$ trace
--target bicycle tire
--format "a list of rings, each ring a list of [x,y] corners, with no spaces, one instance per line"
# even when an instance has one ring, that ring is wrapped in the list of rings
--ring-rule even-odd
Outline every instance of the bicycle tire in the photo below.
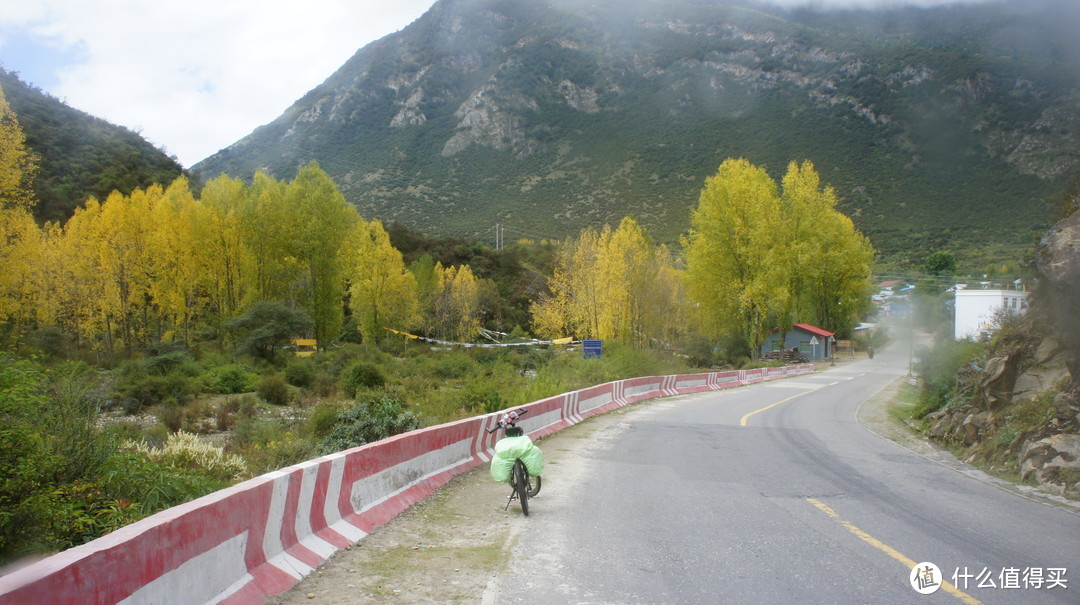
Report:
[[[534,497],[540,492],[541,486],[541,477],[539,476],[531,477],[533,476],[528,476],[528,494],[530,498]]]
[[[522,511],[525,516],[529,515],[528,503],[529,493],[528,478],[528,474],[524,464],[519,458],[515,463],[513,469],[513,476],[514,488],[518,494],[518,498]]]

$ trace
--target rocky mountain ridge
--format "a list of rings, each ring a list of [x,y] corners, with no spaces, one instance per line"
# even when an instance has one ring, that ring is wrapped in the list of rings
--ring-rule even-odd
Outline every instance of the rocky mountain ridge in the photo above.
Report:
[[[946,244],[958,238],[1031,241],[1049,225],[1047,202],[1080,164],[1080,87],[1068,78],[1080,70],[1071,55],[1053,49],[1036,52],[1014,42],[1017,27],[1057,45],[1045,16],[1009,13],[1019,3],[1005,2],[998,8],[955,7],[949,11],[909,10],[892,12],[896,31],[881,35],[864,24],[862,14],[835,12],[829,21],[751,3],[641,1],[625,6],[600,1],[442,0],[408,28],[359,50],[342,68],[271,123],[193,167],[205,179],[222,172],[246,179],[258,168],[286,179],[306,161],[317,160],[366,216],[397,221],[437,234],[476,235],[498,222],[560,237],[631,213],[666,242],[678,239],[704,180],[726,157],[744,157],[780,173],[791,159],[810,159],[838,190],[843,208],[884,252]],[[938,19],[940,32],[923,40],[906,20]],[[1042,65],[1045,52],[1064,57]]]

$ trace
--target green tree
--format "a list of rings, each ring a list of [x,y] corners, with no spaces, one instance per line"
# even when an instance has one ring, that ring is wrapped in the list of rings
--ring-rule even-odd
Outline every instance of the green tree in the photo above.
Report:
[[[349,204],[331,179],[316,163],[312,162],[301,168],[295,178],[285,189],[285,203],[290,213],[290,223],[294,228],[292,240],[300,271],[294,290],[298,303],[314,321],[316,337],[322,346],[336,339],[341,332],[345,281],[345,245],[349,234],[360,219],[355,207]]]
[[[781,252],[786,252],[789,268],[788,305],[777,324],[785,332],[792,323],[805,321],[834,332],[844,332],[856,322],[869,296],[871,265],[874,252],[868,240],[856,231],[851,220],[835,209],[837,198],[833,188],[821,185],[819,176],[810,161],[791,162],[782,182],[782,201],[785,211],[786,244]]]
[[[314,328],[314,322],[302,311],[292,309],[282,303],[274,301],[264,301],[254,305],[242,316],[232,319],[225,323],[225,328],[240,333],[240,350],[265,359],[272,359],[277,348],[288,343],[290,339],[302,336]]]
[[[376,342],[379,336],[386,333],[383,327],[395,327],[401,329],[411,329],[419,322],[419,304],[417,296],[416,279],[412,273],[406,269],[401,254],[391,245],[388,235],[380,222],[374,221],[368,223],[362,220],[357,222],[351,237],[347,261],[350,289],[350,307],[366,344]]]
[[[926,272],[931,275],[953,275],[956,271],[956,260],[953,254],[947,251],[937,251],[928,256],[925,266]]]

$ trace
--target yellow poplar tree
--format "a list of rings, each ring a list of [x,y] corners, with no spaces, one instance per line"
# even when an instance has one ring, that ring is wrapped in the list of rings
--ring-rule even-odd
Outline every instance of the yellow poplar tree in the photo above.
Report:
[[[0,89],[0,210],[19,209],[30,211],[35,203],[31,188],[31,183],[37,168],[35,157],[25,148],[25,136],[14,113],[11,109],[1,87]]]
[[[758,357],[761,344],[778,316],[787,308],[790,265],[786,262],[783,208],[776,184],[764,170],[743,159],[729,159],[721,165],[716,175],[707,180],[691,218],[692,230],[684,242],[687,263],[686,288],[691,298],[698,304],[699,320],[713,336],[734,335],[741,339],[753,359]]]
[[[153,225],[149,246],[152,281],[150,291],[159,312],[163,314],[162,321],[181,329],[184,341],[189,343],[194,321],[205,304],[207,275],[202,252],[205,246],[199,228],[199,215],[196,202],[185,177],[180,177],[173,182],[151,209]]]
[[[795,321],[807,321],[830,331],[837,332],[848,328],[857,320],[870,288],[870,273],[874,252],[868,240],[858,233],[850,219],[836,210],[837,197],[833,188],[821,185],[819,176],[810,161],[791,162],[782,181],[782,199],[787,218],[789,278],[789,289],[793,295],[789,300],[788,311],[782,319],[780,328],[785,329]]]
[[[222,175],[207,183],[202,190],[199,204],[196,210],[195,227],[199,234],[198,238],[202,243],[200,254],[210,282],[207,286],[208,307],[214,327],[221,333],[221,324],[226,320],[240,314],[242,304],[245,299],[245,268],[254,268],[250,250],[245,246],[241,212],[248,194],[248,188],[242,181]]]
[[[300,270],[298,282],[294,283],[297,302],[315,322],[315,333],[322,346],[337,338],[340,333],[343,319],[343,309],[345,266],[344,256],[346,240],[360,218],[356,208],[347,202],[332,180],[314,161],[299,169],[295,179],[285,188],[285,203],[291,218],[289,224],[294,226],[292,241]]]
[[[614,231],[606,225],[600,232],[591,227],[583,230],[577,239],[568,240],[557,252],[553,274],[549,279],[551,294],[534,302],[531,307],[534,328],[539,334],[553,338],[570,335],[582,338],[596,338],[626,342],[646,346],[663,342],[670,343],[681,328],[683,297],[670,254],[666,248],[656,246],[636,221],[629,217],[623,219]],[[669,288],[663,292],[657,292],[658,281]]]
[[[30,186],[36,167],[34,156],[25,148],[25,138],[14,113],[0,88],[0,322],[11,321],[23,326],[33,313],[32,303],[29,299],[40,241],[40,233],[31,214],[34,201]],[[16,325],[16,337],[23,331]]]
[[[552,338],[571,336],[582,338],[598,338],[600,331],[601,298],[603,294],[596,270],[602,244],[602,234],[591,227],[587,227],[575,238],[569,239],[557,250],[552,276],[547,279],[552,293],[534,301],[531,307],[534,328],[538,334]]]
[[[80,344],[88,344],[98,351],[106,341],[104,315],[100,308],[105,296],[105,282],[98,268],[99,228],[101,204],[92,196],[82,207],[76,208],[73,215],[65,224],[61,232],[50,231],[48,240],[50,250],[55,250],[58,271],[54,272],[53,294],[58,300],[56,312],[60,325],[71,325]]]
[[[380,221],[366,222],[362,220],[355,225],[351,238],[347,261],[350,289],[350,308],[357,322],[365,343],[375,343],[386,327],[410,329],[419,322],[419,306],[415,277],[405,266],[401,253],[391,245],[389,237]]]
[[[468,265],[444,267],[441,263],[436,263],[434,269],[434,286],[431,295],[431,308],[428,318],[428,330],[440,338],[467,341],[475,337],[480,327],[479,313],[480,309],[480,291],[478,282]]]
[[[0,322],[10,322],[14,324],[16,341],[34,316],[34,299],[33,292],[39,268],[40,259],[41,233],[29,211],[22,208],[0,209]]]
[[[246,251],[242,273],[246,284],[244,288],[245,296],[240,305],[245,308],[256,302],[274,300],[289,304],[295,303],[292,290],[301,272],[298,253],[295,248],[297,237],[297,226],[293,220],[294,216],[285,199],[286,185],[260,171],[255,173],[250,187],[242,198],[239,213],[239,224],[240,234]]]

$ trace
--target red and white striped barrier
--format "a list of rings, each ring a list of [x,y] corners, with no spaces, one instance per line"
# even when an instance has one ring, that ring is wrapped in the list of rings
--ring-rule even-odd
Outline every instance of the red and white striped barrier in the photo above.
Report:
[[[490,461],[497,434],[487,434],[499,417],[494,414],[421,429],[282,469],[167,510],[81,546],[75,547],[0,578],[0,605],[55,604],[253,604],[289,589],[334,553],[358,541],[462,472]],[[543,437],[597,414],[651,398],[726,388],[813,371],[812,364],[784,368],[778,372],[759,370],[638,378],[611,382],[527,404],[530,413],[519,423],[533,438]]]

